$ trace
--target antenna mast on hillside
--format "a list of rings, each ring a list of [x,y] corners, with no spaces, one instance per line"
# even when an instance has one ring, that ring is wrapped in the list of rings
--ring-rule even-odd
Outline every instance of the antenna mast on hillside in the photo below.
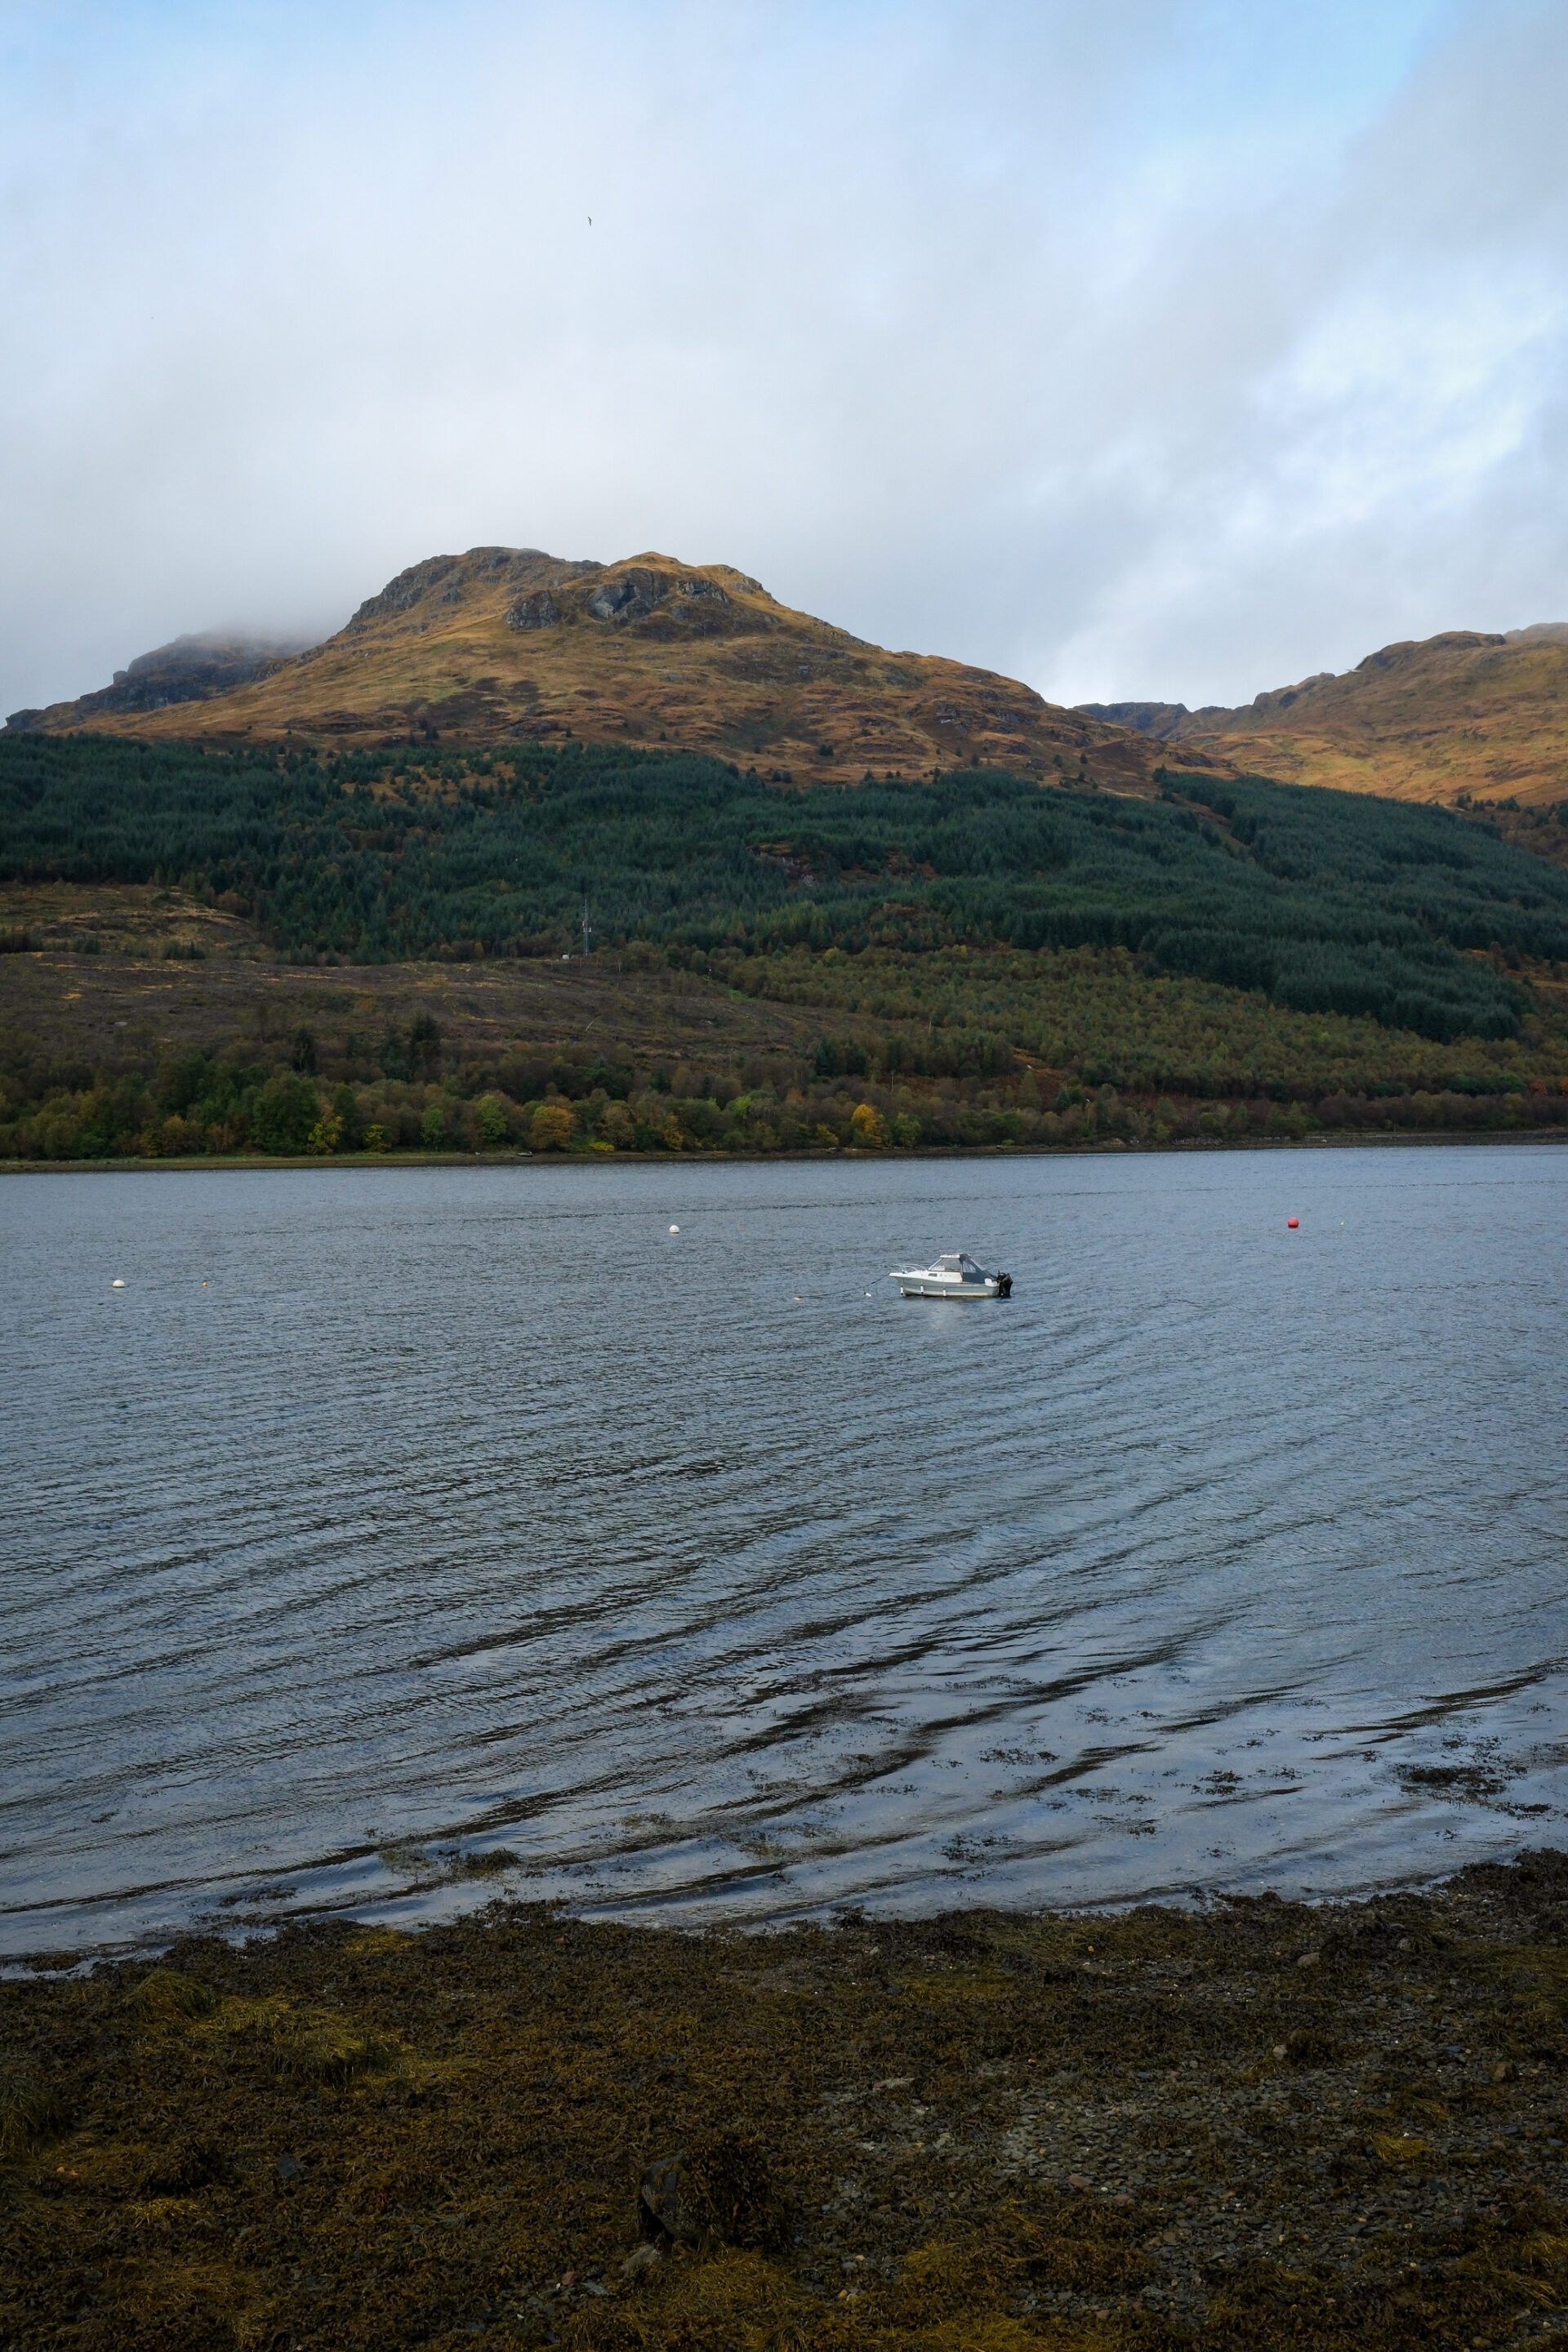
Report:
[[[585,894],[582,903],[581,922],[584,956],[587,957],[591,952],[590,943],[593,933],[593,928],[591,924],[589,903]]]

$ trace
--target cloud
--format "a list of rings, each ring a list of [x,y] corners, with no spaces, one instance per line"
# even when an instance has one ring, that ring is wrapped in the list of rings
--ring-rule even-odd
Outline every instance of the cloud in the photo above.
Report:
[[[307,7],[12,7],[0,32],[0,295],[12,361],[0,374],[0,709],[81,690],[177,631],[223,624],[326,630],[409,560],[493,540],[607,557],[646,546],[743,565],[777,593],[875,638],[1007,668],[1063,698],[1139,694],[1233,700],[1406,635],[1568,614],[1562,499],[1564,170],[1551,110],[1568,62],[1568,17],[1524,0],[1264,11],[1235,5],[725,6],[613,0],[591,12],[493,5]]]

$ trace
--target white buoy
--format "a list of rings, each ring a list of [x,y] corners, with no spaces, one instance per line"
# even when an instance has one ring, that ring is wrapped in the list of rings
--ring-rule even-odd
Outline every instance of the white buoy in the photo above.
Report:
[[[111,1283],[111,1287],[122,1287],[126,1286],[122,1279],[119,1278],[114,1278]]]
[[[678,1224],[673,1223],[669,1226],[668,1230],[671,1234],[678,1234],[680,1229]]]

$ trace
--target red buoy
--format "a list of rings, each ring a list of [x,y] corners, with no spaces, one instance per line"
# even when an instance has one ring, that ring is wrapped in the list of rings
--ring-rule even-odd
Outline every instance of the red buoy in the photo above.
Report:
[[[1288,1220],[1288,1227],[1292,1230],[1298,1229],[1300,1222],[1296,1216],[1290,1216]]]

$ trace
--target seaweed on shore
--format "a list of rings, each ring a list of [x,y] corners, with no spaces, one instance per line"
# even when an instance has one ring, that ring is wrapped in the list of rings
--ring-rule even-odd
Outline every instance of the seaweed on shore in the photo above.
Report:
[[[1568,2326],[1563,2068],[1568,2057],[1568,1857],[1545,1853],[1469,1872],[1434,1895],[1312,1908],[1267,1898],[1111,1918],[988,1913],[703,1937],[574,1921],[545,1907],[510,1906],[419,1935],[332,1925],[241,1945],[189,1937],[160,1958],[0,1985],[0,2345],[9,2352],[259,2352],[501,2342],[602,2352],[795,2352],[1126,2347],[1128,2352],[1448,2352],[1536,2343]]]

